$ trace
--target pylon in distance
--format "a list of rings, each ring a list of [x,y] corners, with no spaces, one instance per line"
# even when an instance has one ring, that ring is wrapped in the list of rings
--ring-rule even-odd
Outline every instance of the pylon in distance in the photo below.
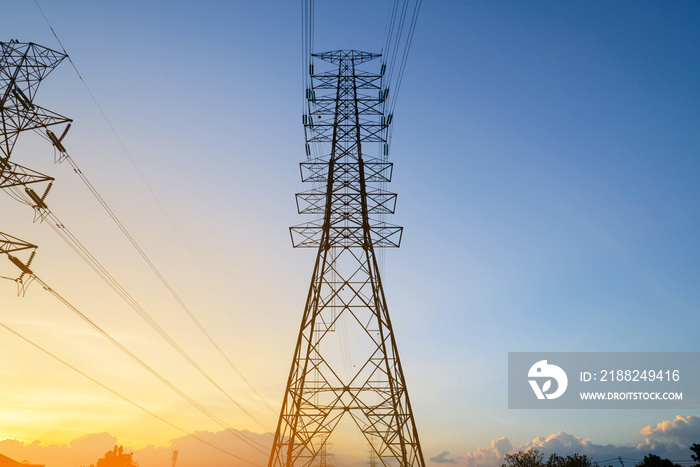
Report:
[[[379,463],[385,466],[425,466],[380,276],[375,248],[399,246],[403,228],[382,222],[383,215],[394,213],[396,195],[380,188],[391,179],[392,165],[386,160],[388,128],[392,117],[383,113],[389,90],[382,85],[384,64],[378,74],[360,70],[362,65],[381,56],[349,49],[311,55],[330,67],[328,71],[314,73],[311,66],[311,88],[306,90],[309,112],[304,116],[308,161],[301,163],[302,180],[316,184],[316,189],[297,194],[298,213],[320,215],[319,219],[290,229],[294,247],[316,247],[317,255],[268,467],[309,466],[318,461],[324,445],[343,417],[349,417],[372,448]],[[379,145],[377,157],[367,155],[367,147]],[[310,146],[321,146],[323,154],[313,158]]]

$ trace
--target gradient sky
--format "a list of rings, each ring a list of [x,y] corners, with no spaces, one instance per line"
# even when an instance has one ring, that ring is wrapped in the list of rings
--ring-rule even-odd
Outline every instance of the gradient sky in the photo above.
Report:
[[[517,446],[562,430],[598,444],[637,445],[641,428],[696,411],[520,411],[507,409],[507,351],[699,351],[697,330],[700,326],[700,185],[700,3],[692,2],[434,1],[424,2],[396,110],[390,159],[395,163],[391,190],[399,193],[397,213],[389,222],[405,226],[402,248],[385,253],[384,284],[426,458],[447,451],[457,457],[504,436]],[[280,405],[315,253],[291,248],[287,226],[307,221],[296,213],[293,193],[306,189],[299,180],[298,163],[305,157],[301,113],[301,26],[299,2],[103,2],[43,0],[40,5],[149,186],[145,184],[68,61],[42,84],[35,102],[75,120],[65,143],[68,151],[248,379],[274,408]],[[235,427],[261,433],[274,428],[277,419],[216,354],[127,243],[67,165],[54,165],[52,147],[34,135],[21,135],[12,160],[57,178],[47,204],[161,324],[266,426],[258,426],[204,382],[81,262],[48,226],[32,223],[33,213],[6,196],[0,197],[0,230],[40,245],[33,269],[45,281],[139,355]],[[182,434],[132,407],[4,331],[0,332],[0,438],[63,444],[87,434],[107,432],[131,447],[162,446]],[[152,410],[191,431],[220,429],[118,352],[36,284],[18,299],[12,281],[0,281],[0,321]],[[336,2],[317,0],[316,51],[346,48],[380,50],[388,2]],[[60,47],[33,1],[3,3],[0,27],[3,42],[13,39]],[[0,275],[8,275],[13,265],[3,262]]]

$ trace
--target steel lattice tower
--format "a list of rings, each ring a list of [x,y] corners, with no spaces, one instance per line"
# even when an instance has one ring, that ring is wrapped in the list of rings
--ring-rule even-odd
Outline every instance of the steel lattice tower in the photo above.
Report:
[[[377,74],[357,68],[381,55],[351,50],[339,50],[311,55],[330,66],[330,71],[314,73],[311,66],[311,88],[306,90],[309,112],[304,117],[309,160],[301,163],[302,181],[314,183],[315,189],[296,194],[299,213],[321,215],[321,219],[290,228],[294,247],[317,248],[317,255],[268,467],[309,466],[318,461],[325,442],[343,417],[351,417],[383,466],[425,467],[381,280],[375,249],[399,246],[403,228],[384,223],[383,216],[394,212],[396,194],[385,191],[380,187],[391,178],[392,164],[386,161],[388,130],[392,116],[383,114],[388,91],[382,85],[384,64]],[[369,157],[362,148],[379,144],[379,157]],[[338,343],[351,353],[356,363],[353,367],[338,349]],[[319,145],[324,155],[311,158],[311,145]]]
[[[40,82],[67,56],[61,53],[33,43],[22,43],[13,41],[8,43],[0,42],[0,123],[2,127],[0,133],[0,162],[4,163],[8,161],[19,133],[23,131],[34,130],[60,124],[71,123],[70,119],[38,106],[33,103]],[[50,132],[49,137],[53,144],[60,143],[59,139]]]
[[[63,150],[62,140],[69,128],[72,120],[33,103],[39,84],[62,61],[68,56],[37,44],[12,41],[8,43],[0,42],[0,188],[4,189],[23,186],[36,208],[45,208],[44,200],[54,179],[50,177],[10,161],[11,154],[19,134],[25,131],[45,129],[47,138],[59,151]],[[48,187],[40,197],[28,184],[48,183]],[[60,137],[56,136],[49,128],[49,126],[67,124]]]
[[[25,131],[45,129],[47,138],[59,150],[63,149],[61,141],[70,127],[70,119],[41,107],[33,103],[39,84],[68,56],[54,50],[32,43],[21,43],[17,41],[0,42],[0,189],[8,190],[23,187],[33,206],[39,213],[39,218],[43,218],[41,212],[46,206],[44,202],[53,181],[53,178],[12,162],[10,158],[19,134]],[[22,272],[17,281],[22,287],[22,279],[25,274],[31,275],[29,268],[37,246],[0,232],[0,253],[7,254],[10,259]],[[32,252],[27,261],[23,262],[9,254],[20,250],[31,250]],[[48,127],[63,124],[68,124],[59,138]],[[30,184],[49,184],[41,196],[30,186]]]

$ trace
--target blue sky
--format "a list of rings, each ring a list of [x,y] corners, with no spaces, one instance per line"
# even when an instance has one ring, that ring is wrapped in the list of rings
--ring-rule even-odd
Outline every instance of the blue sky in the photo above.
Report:
[[[600,444],[637,445],[640,429],[680,415],[670,411],[516,411],[507,409],[506,361],[508,351],[698,351],[700,252],[698,248],[700,149],[700,5],[695,2],[465,2],[437,1],[423,3],[395,115],[391,159],[396,164],[390,189],[399,193],[397,213],[390,222],[405,226],[402,248],[386,252],[384,282],[420,433],[428,458],[445,450],[458,457],[505,435],[517,446],[562,430]],[[286,227],[306,221],[296,214],[293,193],[306,189],[298,179],[298,164],[304,157],[301,99],[301,19],[297,2],[45,2],[40,3],[86,82],[171,220],[166,219],[68,62],[61,65],[40,88],[36,103],[75,119],[66,143],[73,157],[171,279],[176,283],[269,401],[279,404],[311,272],[313,252],[292,250]],[[30,136],[18,144],[15,161],[56,176],[51,206],[101,258],[197,352],[199,348],[184,317],[161,310],[169,299],[132,253],[67,166],[53,166],[50,147]],[[50,231],[31,222],[31,213],[4,197],[0,230],[40,244],[35,271],[115,332],[142,343],[147,333]],[[350,48],[376,50],[381,48],[387,5],[367,1],[344,5],[318,0],[315,50]],[[2,285],[0,317],[38,341],[63,349],[79,363],[100,369],[57,335],[87,331],[36,287],[24,299],[14,299],[12,283]],[[34,2],[6,4],[0,23],[4,37],[59,47]],[[155,343],[140,349],[176,375],[177,367]],[[139,434],[128,434],[123,420],[110,420],[103,430],[138,444]],[[5,335],[0,349],[49,366]],[[193,429],[215,429],[193,415],[182,420]],[[144,403],[162,398],[155,383],[144,390]],[[57,379],[68,393],[73,377],[67,372]],[[94,432],[96,425],[84,423],[71,436]],[[23,379],[17,368],[7,367],[15,382]],[[232,411],[241,428],[256,429]],[[52,440],[69,440],[56,429]]]

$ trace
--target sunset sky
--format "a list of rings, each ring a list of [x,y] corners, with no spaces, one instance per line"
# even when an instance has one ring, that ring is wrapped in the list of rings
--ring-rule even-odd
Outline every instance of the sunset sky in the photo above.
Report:
[[[700,351],[700,214],[700,2],[424,1],[396,109],[390,158],[395,165],[391,190],[398,193],[397,214],[387,221],[405,227],[401,249],[384,252],[383,280],[426,462],[495,465],[502,450],[558,442],[596,447],[595,455],[642,457],[654,441],[660,452],[678,455],[668,443],[700,442],[700,410],[508,410],[507,405],[507,353],[518,351]],[[275,428],[313,265],[314,250],[292,250],[288,227],[308,220],[296,214],[294,193],[307,189],[299,180],[298,163],[305,158],[302,118],[300,5],[291,1],[107,2],[42,0],[40,4],[84,80],[66,60],[41,84],[35,103],[75,120],[64,142],[72,157],[230,359],[266,402],[262,402],[215,350],[113,224],[67,163],[53,164],[53,148],[35,134],[21,134],[11,160],[57,178],[46,202],[54,213],[181,346],[260,423],[254,421],[207,382],[110,290],[48,226],[33,222],[33,211],[4,194],[0,197],[0,231],[40,245],[32,269],[42,280],[168,379],[232,427],[266,443]],[[162,463],[183,433],[121,400],[0,327],[0,453],[25,452],[23,459],[64,467],[39,458],[40,447],[68,450],[73,439],[100,446],[81,462],[86,466],[117,442],[140,454],[144,467],[160,448]],[[12,281],[0,280],[0,322],[157,415],[224,448],[236,449],[238,441],[135,364],[36,283],[20,298]],[[372,51],[381,49],[389,2],[317,0],[315,51],[349,48]],[[0,23],[3,43],[13,39],[61,49],[34,1],[3,2]],[[6,257],[0,258],[0,277],[16,274]],[[180,450],[210,449],[188,437]]]

